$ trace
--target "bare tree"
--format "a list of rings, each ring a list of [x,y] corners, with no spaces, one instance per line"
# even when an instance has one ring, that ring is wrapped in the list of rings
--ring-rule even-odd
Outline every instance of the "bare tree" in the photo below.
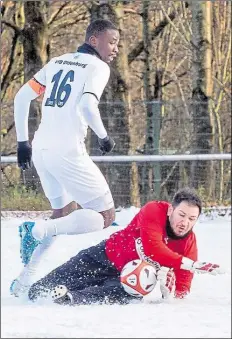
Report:
[[[221,153],[230,151],[231,139],[231,125],[228,119],[229,119],[228,112],[231,112],[231,93],[229,89],[231,82],[231,3],[224,1],[219,2],[212,3],[212,45],[213,49],[212,70],[213,77],[212,104],[212,110],[214,118],[214,152],[218,152]],[[217,195],[220,203],[222,202],[224,194],[226,195],[231,177],[231,167],[226,167],[226,163],[222,160],[219,166],[219,185],[216,184],[216,180],[214,180],[214,184],[215,188],[214,197]],[[216,173],[215,163],[214,168]]]
[[[137,152],[151,154],[161,153],[206,152],[231,152],[231,74],[231,2],[225,0],[211,2],[212,18],[207,11],[206,1],[162,1],[156,0],[146,1],[69,1],[65,0],[44,2],[32,1],[4,1],[1,9],[2,19],[1,79],[2,83],[2,154],[15,154],[16,149],[13,116],[13,98],[18,88],[45,63],[47,58],[75,50],[78,45],[83,42],[85,29],[91,20],[100,17],[108,18],[115,22],[120,29],[121,37],[119,57],[112,66],[111,78],[104,94],[100,109],[106,126],[109,131],[116,140],[117,147],[113,154],[133,154]],[[189,163],[162,163],[155,166],[136,164],[100,164],[111,186],[115,197],[116,205],[139,205],[155,197],[168,198],[181,184],[192,184],[208,195],[210,199],[224,199],[230,195],[230,167],[226,161],[214,162],[211,167],[201,169],[202,162],[194,162],[192,182]],[[40,116],[39,108],[34,117],[30,114],[30,128],[32,135]],[[90,140],[91,146],[91,154],[98,154],[96,139],[93,135]],[[151,107],[144,105],[144,101],[158,102]],[[138,169],[140,174],[142,167],[144,172],[142,176],[138,176]],[[25,50],[29,58],[24,55]],[[24,65],[26,70],[24,77]]]
[[[159,154],[161,112],[162,80],[162,71],[155,67],[155,73],[152,69],[153,65],[151,58],[152,58],[151,39],[151,22],[149,12],[150,14],[150,1],[144,0],[143,5],[142,17],[143,27],[144,60],[143,84],[144,82],[144,96],[146,111],[146,134],[144,152],[147,154]],[[151,200],[160,197],[160,185],[161,181],[160,170],[160,163],[151,164],[151,163],[142,169],[141,183],[141,193],[143,200]],[[152,94],[152,82],[154,82],[154,90]]]
[[[127,154],[130,148],[129,125],[129,119],[131,100],[128,85],[129,81],[128,76],[128,65],[126,57],[126,43],[122,19],[123,13],[123,6],[119,3],[114,5],[103,2],[99,4],[93,3],[90,9],[91,15],[91,21],[100,18],[108,19],[115,23],[119,28],[121,35],[119,50],[119,54],[116,60],[112,63],[111,70],[111,76],[108,84],[102,96],[100,108],[102,118],[109,132],[114,138],[116,142],[115,152],[119,152],[122,154]],[[104,165],[100,165],[110,184],[110,186],[113,192],[118,192],[114,196],[116,206],[126,206],[132,203],[124,193],[125,192],[133,192],[133,188],[130,187],[130,171],[125,171],[124,166],[113,166],[110,171],[104,171]],[[96,152],[97,147],[96,138],[93,134],[92,141],[91,153]],[[118,182],[122,182],[121,187],[120,188]]]
[[[193,153],[210,153],[212,149],[212,119],[210,106],[212,95],[212,38],[211,40],[212,34],[211,30],[212,24],[212,5],[211,1],[191,1],[192,13],[192,41],[194,45],[193,53],[193,71],[192,112],[194,131],[194,138],[192,148]],[[210,182],[209,174],[211,171],[209,162],[197,161],[192,162],[191,168],[193,184],[197,189],[205,185],[209,186]]]

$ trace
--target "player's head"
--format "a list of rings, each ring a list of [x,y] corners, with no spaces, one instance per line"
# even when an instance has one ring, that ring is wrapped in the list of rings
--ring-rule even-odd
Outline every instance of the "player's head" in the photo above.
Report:
[[[85,42],[92,46],[100,55],[103,61],[109,63],[117,56],[118,52],[118,46],[120,35],[119,37],[119,32],[116,26],[110,21],[102,19],[99,19],[94,21],[88,26],[86,31]]]
[[[184,188],[179,190],[174,196],[172,203],[168,210],[168,214],[171,228],[175,235],[180,237],[184,236],[190,232],[197,221],[200,214],[201,214],[202,204],[201,200],[193,189],[188,188]]]

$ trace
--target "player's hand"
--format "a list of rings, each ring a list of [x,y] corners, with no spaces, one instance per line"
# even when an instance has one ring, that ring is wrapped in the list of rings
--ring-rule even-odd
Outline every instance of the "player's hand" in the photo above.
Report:
[[[107,136],[106,137],[102,139],[100,138],[98,138],[99,148],[102,153],[102,155],[103,155],[112,151],[115,145],[115,143],[113,139],[111,137]]]
[[[190,291],[181,291],[175,290],[174,295],[175,298],[178,299],[184,299],[188,296],[189,292]]]
[[[220,274],[224,274],[226,272],[217,264],[212,264],[214,263],[195,261],[195,262],[187,258],[183,257],[182,262],[182,264],[180,268],[183,269],[188,270],[194,273],[200,273],[202,274],[206,273],[214,275]]]
[[[32,154],[32,148],[29,143],[29,141],[21,141],[23,142],[18,142],[17,152],[18,166],[23,170],[27,169],[32,167],[32,160],[31,162]]]
[[[157,279],[160,283],[160,288],[162,295],[163,298],[167,299],[172,292],[175,286],[175,280],[176,280],[174,271],[170,268],[162,266],[157,273]]]
[[[206,262],[201,262],[196,261],[193,265],[193,271],[199,273],[208,273],[214,275],[222,274],[225,273],[223,269],[217,264],[214,264]]]

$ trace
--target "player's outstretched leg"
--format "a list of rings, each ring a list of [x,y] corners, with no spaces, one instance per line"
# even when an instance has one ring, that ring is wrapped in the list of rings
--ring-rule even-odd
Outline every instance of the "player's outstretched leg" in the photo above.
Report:
[[[20,254],[22,261],[23,264],[26,265],[28,264],[35,249],[41,241],[36,240],[33,235],[32,232],[33,227],[35,226],[35,222],[25,222],[19,226],[20,246]]]
[[[16,297],[18,297],[27,292],[34,281],[35,275],[36,275],[39,263],[42,258],[46,253],[47,250],[50,246],[55,240],[55,236],[54,238],[45,238],[35,249],[28,264],[24,266],[19,275],[16,279],[13,280],[10,287],[10,294]]]
[[[35,224],[35,222],[24,222],[19,226],[20,246],[20,256],[24,265],[24,267],[26,267],[30,261],[32,255],[37,246],[40,244],[40,241],[35,239],[32,233],[32,230]],[[29,287],[27,284],[21,282],[20,279],[14,279],[11,284],[10,287],[10,293],[15,296],[17,297],[21,294],[27,291],[28,291]]]
[[[79,305],[102,304],[115,304],[113,303],[122,304],[127,304],[133,300],[137,300],[138,298],[132,296],[125,292],[124,288],[122,287],[119,279],[111,277],[105,281],[104,284],[91,286],[85,288],[81,290],[70,290],[64,285],[58,285],[51,290],[49,297],[56,303],[63,305]]]

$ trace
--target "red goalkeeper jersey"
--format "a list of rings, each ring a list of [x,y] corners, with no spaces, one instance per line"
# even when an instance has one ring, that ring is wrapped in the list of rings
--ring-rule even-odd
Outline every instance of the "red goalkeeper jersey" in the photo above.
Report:
[[[157,262],[162,266],[173,268],[176,276],[176,295],[187,294],[190,290],[193,274],[189,271],[180,269],[181,262],[183,256],[187,257],[195,261],[197,260],[197,251],[196,238],[194,232],[190,232],[185,238],[179,239],[173,239],[168,237],[167,230],[168,219],[167,214],[169,203],[162,201],[153,201],[147,203],[132,220],[126,228],[117,232],[112,234],[106,242],[106,253],[109,259],[120,272],[125,264],[131,261],[139,258],[148,261],[153,261]]]

